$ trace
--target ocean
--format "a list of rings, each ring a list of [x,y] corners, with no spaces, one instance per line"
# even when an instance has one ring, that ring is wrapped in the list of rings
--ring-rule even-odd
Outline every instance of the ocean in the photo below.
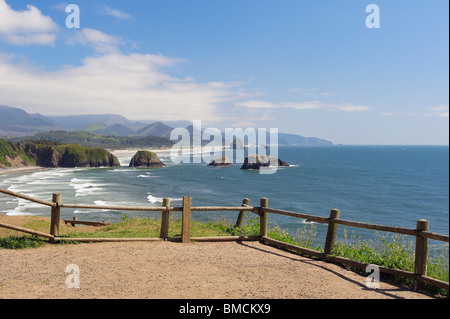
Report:
[[[163,197],[169,197],[173,206],[181,206],[182,196],[192,196],[192,206],[240,206],[244,198],[250,198],[250,205],[258,206],[260,197],[268,197],[270,207],[322,216],[329,216],[330,210],[336,208],[340,210],[342,219],[411,228],[415,228],[417,219],[425,218],[430,222],[430,231],[449,235],[449,146],[333,146],[329,147],[279,147],[279,158],[289,163],[291,167],[281,167],[273,174],[261,174],[257,171],[240,170],[240,163],[233,167],[213,168],[203,163],[199,164],[187,163],[173,165],[168,152],[159,152],[160,158],[167,166],[153,169],[127,167],[134,152],[122,153],[118,156],[122,166],[118,168],[83,168],[67,169],[63,168],[17,173],[0,176],[0,187],[49,200],[53,193],[62,193],[62,202],[79,204],[138,205],[161,206]],[[103,210],[61,209],[62,219],[71,219],[75,216],[81,220],[118,222],[126,214],[130,216],[155,216],[160,217],[160,213],[122,212]],[[50,216],[50,208],[23,200],[0,194],[0,214],[15,215],[26,214],[44,216]],[[298,229],[307,225],[305,220],[281,215],[269,214],[269,225],[275,225],[295,236]],[[193,212],[193,218],[200,221],[225,219],[234,224],[238,212],[219,212],[215,213]],[[339,226],[338,241],[343,231],[363,239],[373,237],[374,231],[344,226]],[[316,224],[318,243],[323,243],[326,233],[326,225]]]

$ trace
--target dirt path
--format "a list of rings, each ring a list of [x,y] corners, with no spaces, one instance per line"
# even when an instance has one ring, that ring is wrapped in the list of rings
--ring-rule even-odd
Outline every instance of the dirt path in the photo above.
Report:
[[[365,286],[365,276],[353,272],[336,265],[303,257],[256,242],[230,243],[197,243],[185,244],[169,242],[130,242],[126,243],[89,243],[74,245],[47,245],[40,248],[20,250],[10,250],[0,249],[0,298],[98,298],[102,299],[111,298],[125,299],[129,298],[178,299],[226,299],[245,298],[295,299],[400,298],[414,299],[431,297],[399,287],[381,281],[379,290],[369,289]],[[71,264],[77,265],[80,272],[80,288],[67,288],[66,283],[66,267]]]

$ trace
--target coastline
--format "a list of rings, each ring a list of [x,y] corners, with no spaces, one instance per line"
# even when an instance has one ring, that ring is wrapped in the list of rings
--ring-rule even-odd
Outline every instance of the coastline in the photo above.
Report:
[[[21,167],[16,167],[0,168],[0,176],[13,173],[22,173],[43,170],[50,169],[52,169],[48,167],[34,166],[23,166]],[[116,156],[120,155],[129,154],[134,154],[138,151],[142,150],[144,149],[128,149],[111,150],[107,150],[107,151]],[[156,153],[166,153],[170,152],[170,149],[145,149]]]
[[[39,170],[50,169],[46,167],[34,166],[23,166],[25,167],[20,167],[4,168],[0,168],[0,176],[12,173],[19,173],[31,171],[37,171]]]

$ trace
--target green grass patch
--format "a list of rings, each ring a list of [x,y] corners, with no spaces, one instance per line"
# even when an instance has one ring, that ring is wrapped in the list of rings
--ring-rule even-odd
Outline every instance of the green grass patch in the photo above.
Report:
[[[36,248],[45,245],[45,241],[40,238],[36,236],[7,236],[9,237],[1,238],[0,241],[0,248],[9,249],[17,249]]]
[[[64,237],[75,238],[154,238],[160,236],[161,224],[161,219],[154,217],[135,217],[131,218],[126,214],[122,219],[122,220],[109,226],[101,228],[93,232],[78,232],[64,235]],[[213,222],[200,222],[191,220],[191,237],[204,237],[228,235],[226,231],[218,227],[217,228]],[[181,233],[182,223],[181,219],[171,216],[169,220],[169,237],[181,237]]]
[[[361,240],[360,237],[354,236],[348,237],[344,230],[344,239],[336,244],[333,249],[332,254],[370,264],[373,264],[390,268],[413,272],[415,267],[415,243],[412,237],[404,235],[387,233],[383,235],[375,231],[374,239],[365,240]],[[429,251],[429,256],[435,256],[428,259],[427,276],[440,280],[449,282],[449,273],[448,244],[431,247],[429,248],[434,250],[432,255]],[[384,274],[382,275],[412,287],[413,282],[412,279]],[[429,286],[427,289],[435,293],[448,296],[448,291]]]

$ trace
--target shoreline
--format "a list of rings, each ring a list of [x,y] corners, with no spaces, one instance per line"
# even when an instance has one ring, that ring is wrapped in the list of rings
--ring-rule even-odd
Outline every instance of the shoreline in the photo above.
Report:
[[[50,169],[55,169],[51,167],[31,166],[23,166],[21,167],[14,167],[0,168],[0,176],[1,176],[13,173],[31,172],[36,171]],[[117,150],[107,150],[107,151],[116,156],[120,155],[129,154],[133,154],[144,149],[121,149]],[[170,152],[171,149],[145,149],[153,152],[162,153],[166,153]]]
[[[12,173],[17,173],[33,171],[37,171],[41,170],[50,169],[46,167],[34,166],[23,166],[25,167],[20,167],[4,168],[0,168],[0,176]]]

